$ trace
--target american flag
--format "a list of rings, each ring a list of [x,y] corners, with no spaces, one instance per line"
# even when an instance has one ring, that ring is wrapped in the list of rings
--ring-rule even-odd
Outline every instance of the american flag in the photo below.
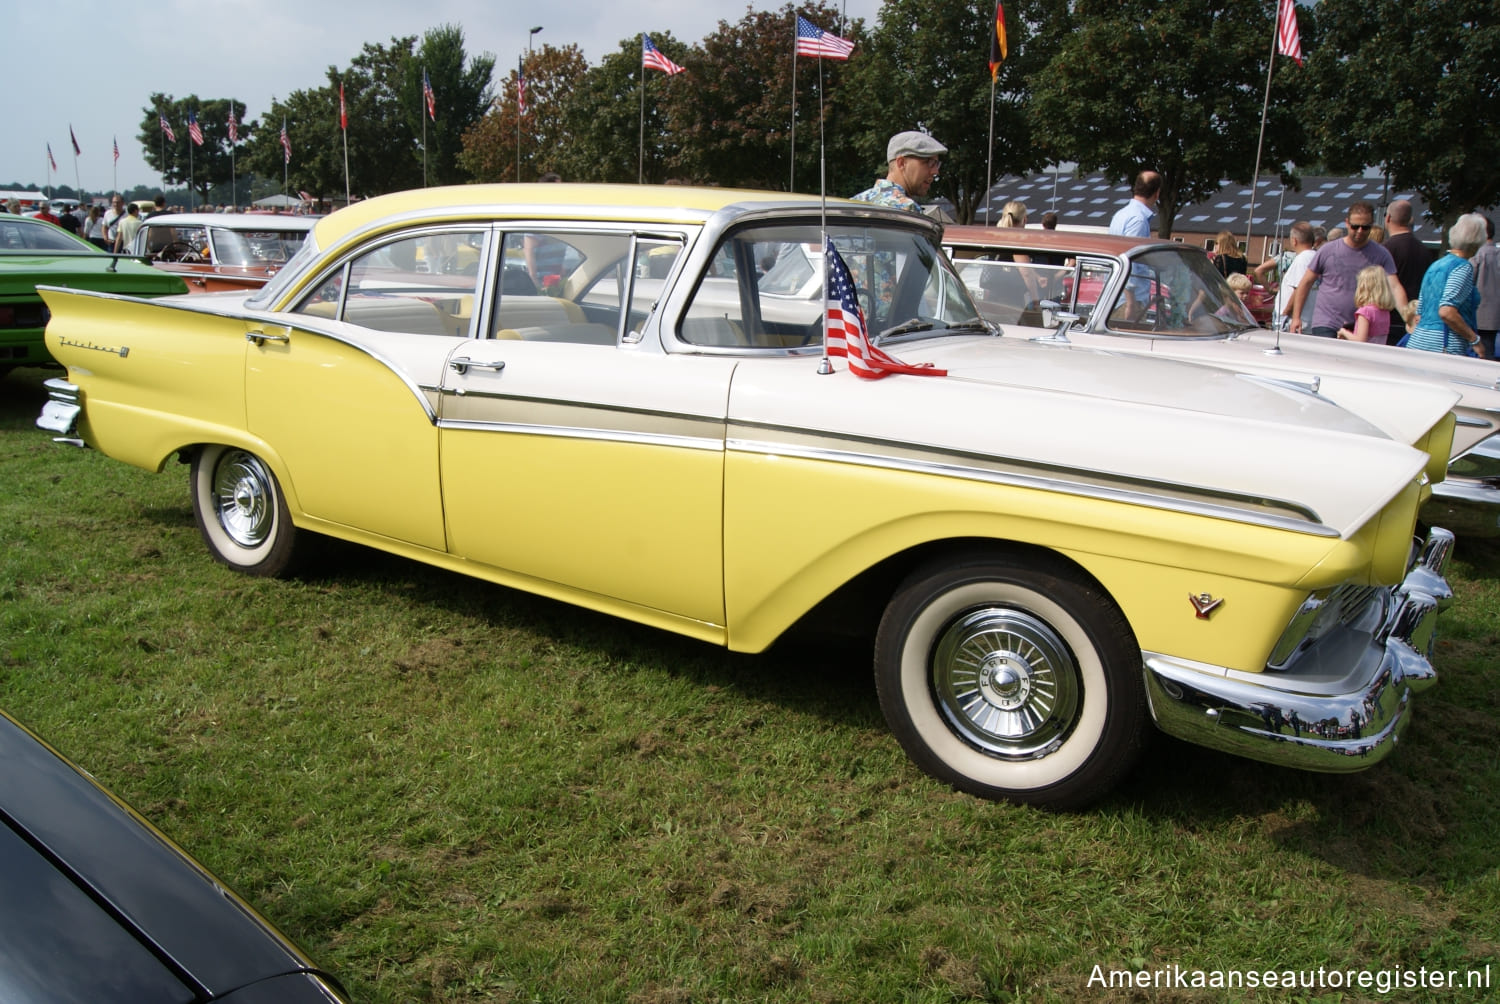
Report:
[[[523,57],[518,57],[517,85],[516,90],[518,115],[524,116],[526,109],[526,83],[524,75],[524,64]]]
[[[46,143],[46,147],[49,164],[52,171],[57,171],[58,169],[57,164],[50,148],[50,143]]]
[[[197,121],[195,111],[190,111],[188,118],[188,129],[189,135],[194,144],[200,146],[204,144],[204,136],[200,127]]]
[[[228,115],[227,124],[229,137],[232,143],[237,143],[238,139],[238,124],[233,106],[232,104]]]
[[[664,56],[654,45],[648,35],[642,34],[643,48],[642,62],[643,68],[655,69],[664,72],[670,76],[681,72],[685,69]]]
[[[855,44],[821,29],[798,14],[796,25],[796,36],[795,55],[814,56],[837,60],[848,60]]]
[[[847,266],[835,248],[831,238],[825,238],[826,280],[829,286],[826,300],[827,322],[826,352],[830,356],[847,357],[850,371],[857,376],[868,379],[879,379],[894,373],[933,376],[946,376],[948,371],[934,368],[930,364],[912,365],[903,363],[869,343],[865,319],[857,299],[855,283]]]
[[[1279,0],[1277,16],[1277,53],[1294,58],[1300,67],[1303,63],[1300,41],[1300,35],[1296,18],[1294,0]]]
[[[70,138],[74,150],[75,156],[81,155],[81,149],[71,124],[69,128],[70,134]]]
[[[423,93],[429,116],[435,122],[435,95],[431,85],[427,71],[424,67],[423,74]]]
[[[290,164],[292,150],[285,119],[280,133],[280,141],[284,151],[284,164]]]
[[[175,143],[175,133],[165,117],[164,113],[159,113],[159,125],[167,140]]]
[[[344,85],[340,81],[339,98],[339,104],[340,124],[341,130],[347,131],[347,116],[345,100]]]
[[[117,138],[113,138],[113,157],[115,162],[118,162],[120,155]]]

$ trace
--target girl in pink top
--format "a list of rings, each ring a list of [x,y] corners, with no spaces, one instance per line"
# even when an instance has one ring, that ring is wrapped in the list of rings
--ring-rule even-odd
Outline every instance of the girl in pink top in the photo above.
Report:
[[[1390,288],[1387,274],[1383,268],[1377,265],[1364,268],[1358,272],[1354,300],[1356,309],[1353,327],[1340,327],[1338,337],[1343,339],[1381,344],[1387,344],[1390,327],[1390,311],[1396,307]]]

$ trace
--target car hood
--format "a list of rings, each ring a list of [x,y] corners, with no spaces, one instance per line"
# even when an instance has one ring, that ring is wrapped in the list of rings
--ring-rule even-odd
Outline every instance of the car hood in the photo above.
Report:
[[[1344,538],[1354,533],[1430,466],[1428,454],[1395,440],[1371,423],[1302,386],[1210,367],[1096,350],[1067,351],[1009,339],[949,336],[887,345],[887,351],[908,363],[929,362],[949,372],[947,377],[894,376],[873,382],[853,377],[839,359],[830,375],[817,374],[817,362],[799,360],[793,365],[747,362],[736,373],[730,404],[730,426],[816,430],[876,453],[916,449],[937,456],[982,458],[1096,482],[1150,485],[1153,492],[1274,500],[1306,513]],[[1390,398],[1428,429],[1443,422],[1457,395],[1425,388],[1410,392],[1392,388]]]
[[[1359,343],[1258,329],[1227,338],[1157,338],[1148,340],[1151,353],[1297,381],[1319,380],[1319,391],[1369,419],[1396,438],[1412,442],[1411,423],[1391,397],[1398,387],[1430,386],[1450,391],[1459,397],[1457,408],[1461,420],[1454,433],[1453,455],[1457,457],[1500,429],[1500,370],[1493,363],[1440,353],[1418,352],[1400,347]],[[1081,343],[1104,339],[1114,343],[1133,338],[1119,335],[1074,336]]]

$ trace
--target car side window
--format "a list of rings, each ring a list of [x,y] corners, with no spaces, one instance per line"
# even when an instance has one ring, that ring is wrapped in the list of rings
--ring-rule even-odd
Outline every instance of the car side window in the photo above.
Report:
[[[586,233],[561,231],[507,232],[502,242],[490,336],[499,339],[614,345],[617,341],[634,266],[631,256],[632,235],[624,233]]]
[[[479,290],[480,263],[484,239],[483,231],[429,231],[391,241],[365,251],[320,285],[293,310],[297,313],[335,318],[375,330],[470,338]]]

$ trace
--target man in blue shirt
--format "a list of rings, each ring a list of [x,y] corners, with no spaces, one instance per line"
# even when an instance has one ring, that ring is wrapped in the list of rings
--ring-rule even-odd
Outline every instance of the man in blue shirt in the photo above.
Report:
[[[1114,216],[1109,227],[1110,234],[1140,237],[1151,237],[1151,224],[1161,192],[1162,176],[1154,171],[1147,170],[1139,173],[1135,179],[1132,188],[1132,198]]]

